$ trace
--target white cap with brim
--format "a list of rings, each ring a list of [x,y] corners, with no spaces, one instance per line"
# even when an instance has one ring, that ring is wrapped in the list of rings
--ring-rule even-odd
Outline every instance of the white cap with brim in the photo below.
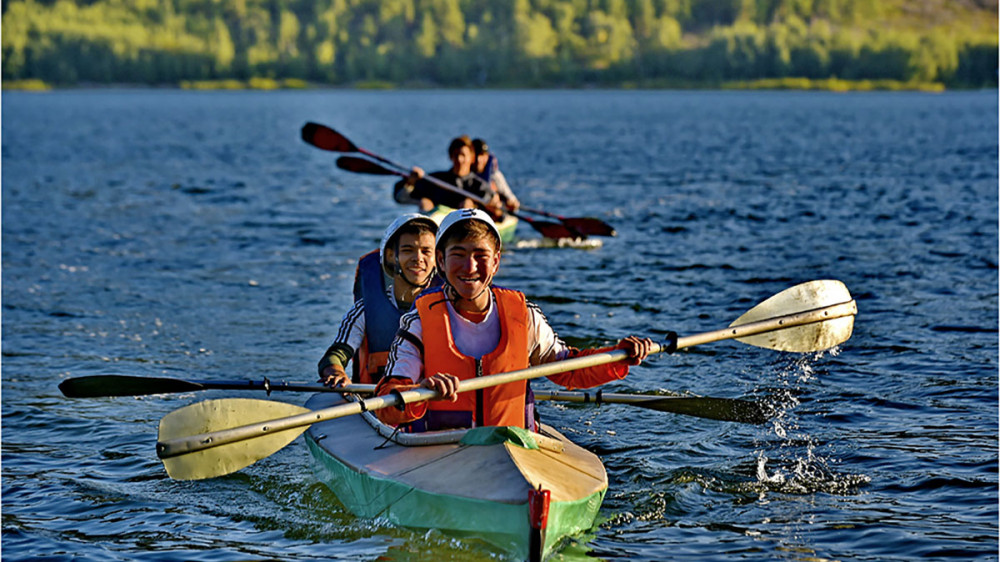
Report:
[[[380,243],[379,252],[381,266],[386,273],[390,275],[394,275],[394,269],[393,264],[386,264],[386,249],[392,241],[397,232],[407,224],[411,222],[419,222],[425,224],[433,234],[438,232],[438,226],[430,217],[415,213],[409,213],[400,216],[391,223],[386,229]]]
[[[478,209],[460,209],[451,212],[445,216],[438,227],[435,248],[439,247],[446,238],[448,230],[460,222],[471,220],[478,220],[487,224],[496,237],[498,246],[497,247],[498,252],[502,249],[502,245],[500,233],[495,223],[488,213]]]

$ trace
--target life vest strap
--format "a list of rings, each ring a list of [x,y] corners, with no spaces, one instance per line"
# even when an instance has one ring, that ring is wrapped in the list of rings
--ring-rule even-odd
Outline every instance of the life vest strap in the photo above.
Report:
[[[407,341],[416,347],[422,357],[424,354],[424,346],[422,341],[409,331],[402,329],[398,329],[396,336]]]

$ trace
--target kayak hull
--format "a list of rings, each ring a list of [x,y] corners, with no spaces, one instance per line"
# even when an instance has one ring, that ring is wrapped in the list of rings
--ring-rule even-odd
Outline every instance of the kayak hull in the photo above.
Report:
[[[399,526],[418,529],[437,529],[453,536],[478,538],[517,558],[545,557],[555,550],[564,538],[591,529],[607,488],[606,471],[597,457],[548,427],[542,427],[547,436],[538,437],[540,447],[531,450],[509,441],[480,445],[452,442],[408,447],[388,440],[377,432],[371,423],[373,416],[368,417],[351,416],[313,425],[306,433],[306,442],[316,462],[318,475],[350,512],[364,518],[383,518]],[[551,492],[547,526],[539,543],[541,550],[532,554],[528,499],[529,490],[540,487]],[[332,406],[345,400],[340,396],[325,394],[315,396],[305,405],[311,409]],[[415,434],[407,436],[418,439],[433,438],[433,434]],[[442,432],[456,435],[464,432]]]

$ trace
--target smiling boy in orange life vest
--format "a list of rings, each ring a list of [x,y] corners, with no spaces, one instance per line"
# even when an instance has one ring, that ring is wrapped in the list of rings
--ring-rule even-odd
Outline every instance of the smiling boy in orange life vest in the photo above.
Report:
[[[609,349],[577,350],[569,347],[556,335],[537,306],[527,301],[522,293],[491,285],[499,266],[501,246],[499,233],[492,219],[481,210],[463,209],[448,214],[439,227],[435,246],[437,262],[446,280],[442,287],[424,292],[416,299],[413,309],[402,317],[396,339],[391,347],[385,375],[376,390],[379,395],[421,387],[439,391],[442,399],[408,404],[403,411],[390,408],[378,410],[377,414],[383,422],[396,425],[415,422],[411,427],[415,431],[497,425],[533,428],[534,421],[527,406],[528,387],[525,380],[463,393],[456,393],[459,380],[522,369],[533,365],[604,352]],[[568,388],[587,388],[626,377],[629,366],[620,362],[549,376],[551,380]],[[653,344],[652,340],[629,336],[610,349],[625,349],[631,358],[630,364],[636,365],[648,355]]]
[[[335,340],[318,363],[320,382],[332,387],[343,386],[351,381],[345,370],[348,360],[354,359],[355,382],[363,384],[375,384],[381,379],[391,345],[399,325],[400,318],[410,307],[417,294],[424,289],[440,285],[440,278],[436,275],[434,245],[437,224],[431,218],[410,212],[399,217],[385,229],[378,252],[371,252],[360,259],[355,281],[355,303],[343,318]],[[385,276],[389,276],[391,283],[384,283]]]

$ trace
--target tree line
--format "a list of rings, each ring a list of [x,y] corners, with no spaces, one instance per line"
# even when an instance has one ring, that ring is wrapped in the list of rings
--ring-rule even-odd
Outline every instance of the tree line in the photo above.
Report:
[[[953,87],[997,86],[997,0],[600,0],[2,0],[2,79],[9,80],[37,79],[60,86],[87,83],[161,84],[195,80],[291,79],[338,85],[365,83],[467,87],[622,85],[662,87],[787,78],[898,81],[908,83],[938,83]]]

